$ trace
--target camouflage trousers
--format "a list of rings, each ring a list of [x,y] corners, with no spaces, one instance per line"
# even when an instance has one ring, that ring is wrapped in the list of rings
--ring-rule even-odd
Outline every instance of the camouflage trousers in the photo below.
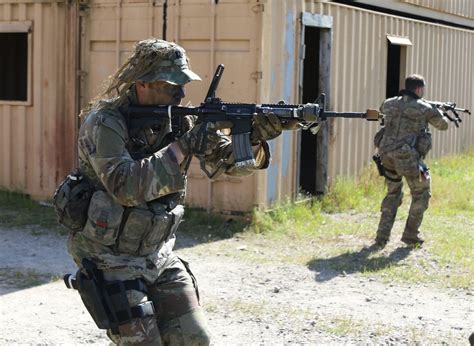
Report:
[[[171,254],[165,265],[165,269],[155,282],[147,284],[148,294],[135,290],[126,291],[130,306],[135,306],[141,302],[149,300],[153,301],[156,311],[156,315],[133,319],[128,323],[120,325],[117,331],[108,330],[107,335],[116,345],[210,345],[210,335],[207,328],[207,322],[202,308],[199,303],[199,295],[195,279],[189,269],[187,263],[181,260],[176,255]],[[119,275],[116,271],[108,272],[104,270],[104,280],[127,280],[131,278],[121,271]]]
[[[424,213],[428,207],[431,194],[431,179],[421,179],[419,175],[413,176],[403,176],[397,172],[396,165],[393,158],[389,155],[385,155],[381,160],[386,170],[386,174],[390,179],[386,178],[387,194],[383,200],[381,206],[381,216],[378,227],[376,240],[381,241],[388,241],[390,237],[391,232],[396,216],[398,208],[401,205],[403,196],[403,183],[402,178],[404,177],[410,190],[412,199],[402,238],[415,240],[418,238],[419,228],[422,222]]]

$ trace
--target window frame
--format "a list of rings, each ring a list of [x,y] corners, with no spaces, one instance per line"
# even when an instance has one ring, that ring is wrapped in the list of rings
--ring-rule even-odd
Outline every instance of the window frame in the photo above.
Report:
[[[27,33],[27,81],[26,79],[27,87],[27,93],[26,100],[17,101],[17,100],[0,100],[0,105],[13,105],[32,106],[32,55],[33,51],[32,42],[32,21],[22,21],[6,22],[0,21],[0,33]]]

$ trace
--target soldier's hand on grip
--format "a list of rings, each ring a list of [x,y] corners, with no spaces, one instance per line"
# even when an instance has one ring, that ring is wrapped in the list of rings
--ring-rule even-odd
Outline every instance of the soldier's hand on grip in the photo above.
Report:
[[[199,123],[177,140],[177,142],[182,152],[185,156],[192,155],[209,155],[216,147],[221,139],[222,134],[220,134],[218,130],[232,127],[232,123],[223,121],[222,122],[210,123],[212,122],[204,123]]]
[[[259,114],[255,113],[253,116],[253,121],[252,128],[250,136],[250,140],[253,146],[259,143],[270,140],[277,137],[281,134],[282,130],[282,124],[280,120],[276,115],[272,113],[264,114]]]

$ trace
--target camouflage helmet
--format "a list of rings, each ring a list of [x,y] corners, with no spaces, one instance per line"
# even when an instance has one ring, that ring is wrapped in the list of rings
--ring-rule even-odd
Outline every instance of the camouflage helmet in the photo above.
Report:
[[[147,82],[164,81],[178,85],[183,85],[194,80],[202,80],[199,76],[189,69],[189,62],[184,49],[175,43],[152,38],[137,42],[133,53],[124,65],[118,75],[118,79],[126,83],[137,81]]]

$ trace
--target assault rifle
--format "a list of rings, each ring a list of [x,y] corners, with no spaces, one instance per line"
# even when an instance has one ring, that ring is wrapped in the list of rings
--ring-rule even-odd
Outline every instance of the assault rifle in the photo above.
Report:
[[[314,134],[318,132],[321,122],[331,118],[362,118],[372,121],[377,121],[381,116],[377,110],[368,110],[364,112],[334,112],[325,110],[325,93],[319,96],[315,103],[299,104],[286,104],[282,102],[274,104],[228,103],[215,96],[225,66],[220,64],[217,68],[204,101],[200,106],[194,107],[172,106],[129,106],[128,120],[130,129],[142,129],[159,125],[166,119],[170,118],[173,132],[179,138],[180,121],[184,115],[197,115],[197,123],[230,121],[233,125],[229,132],[232,137],[233,152],[236,166],[251,166],[255,164],[249,136],[253,125],[252,119],[254,114],[275,114],[279,118],[283,125],[296,121],[301,129],[308,129]],[[214,176],[205,169],[204,160],[200,160],[202,169],[210,177]]]
[[[453,122],[457,128],[462,121],[462,120],[459,115],[458,112],[465,113],[470,115],[471,114],[470,110],[456,107],[456,103],[450,102],[444,102],[430,101],[424,100],[428,103],[435,106],[443,111],[443,115],[449,120]],[[450,112],[454,115],[452,116],[451,116],[447,113]]]

